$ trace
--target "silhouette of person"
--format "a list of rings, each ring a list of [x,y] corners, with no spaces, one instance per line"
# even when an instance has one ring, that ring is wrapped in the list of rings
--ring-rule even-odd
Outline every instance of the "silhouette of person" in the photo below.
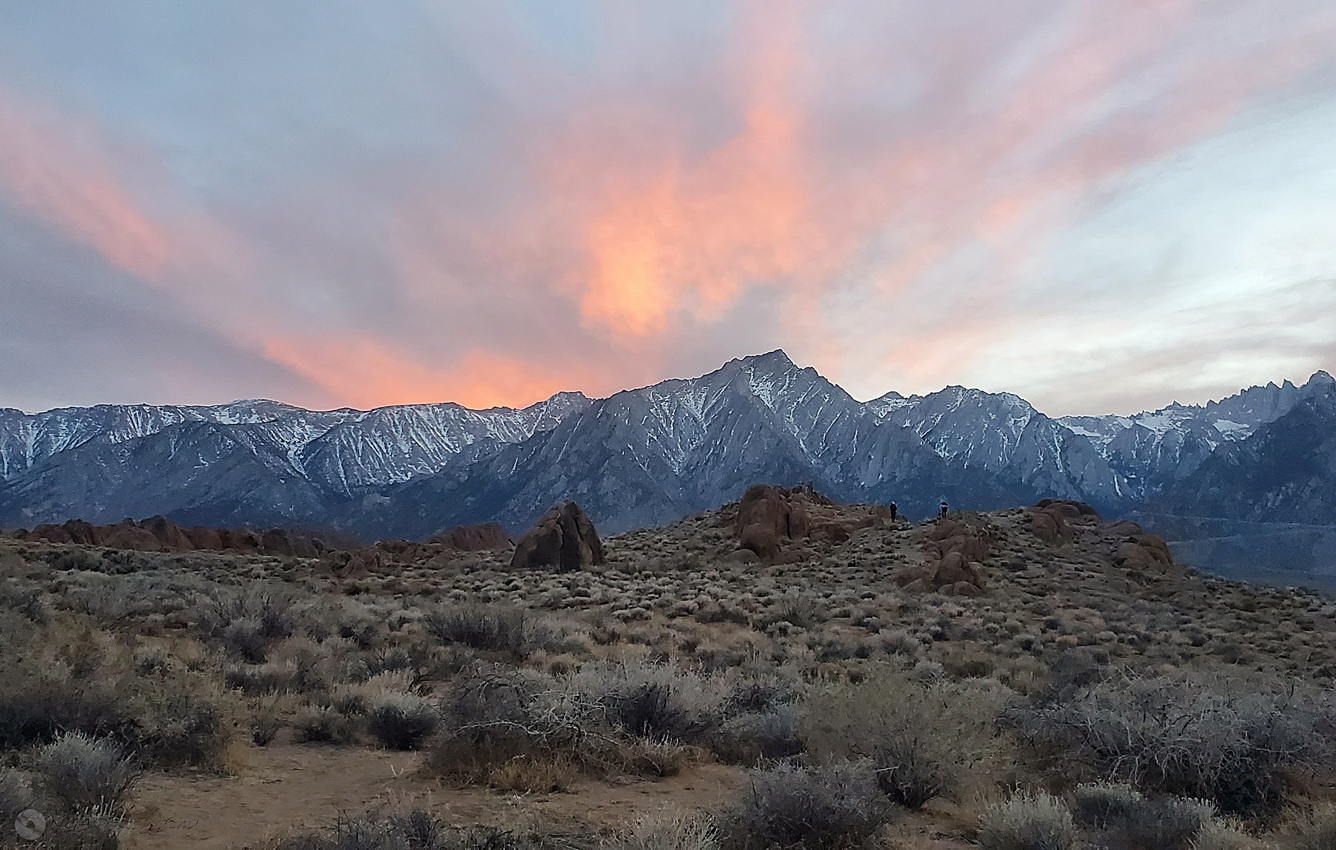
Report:
[[[897,517],[897,506],[895,502],[891,502],[889,505],[890,517],[891,521],[896,521]]]
[[[942,499],[940,506],[940,514],[941,518],[946,518],[948,511],[948,504],[946,500]]]

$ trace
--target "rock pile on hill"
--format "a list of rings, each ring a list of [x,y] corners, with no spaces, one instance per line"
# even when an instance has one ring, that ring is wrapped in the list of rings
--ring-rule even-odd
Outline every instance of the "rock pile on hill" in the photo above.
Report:
[[[606,560],[603,545],[592,522],[580,506],[571,500],[545,512],[535,526],[526,531],[517,542],[511,562],[511,568],[556,568],[561,571],[572,571],[593,565],[602,565]]]
[[[749,487],[739,503],[734,532],[740,549],[750,551],[763,560],[772,560],[779,554],[781,541],[806,538],[809,533],[809,518],[802,501],[786,490],[769,485],[757,484]]]
[[[987,585],[987,576],[983,564],[990,555],[996,535],[986,518],[971,514],[961,514],[953,517],[940,519],[931,525],[923,537],[922,543],[925,559],[921,566],[902,570],[896,577],[896,582],[910,591],[936,591],[948,594],[976,596],[984,592]]]
[[[128,519],[112,525],[94,525],[81,520],[70,520],[64,523],[39,525],[30,531],[21,530],[14,535],[18,539],[39,540],[61,544],[78,544],[139,551],[187,552],[196,550],[315,558],[336,547],[314,534],[275,529],[258,532],[248,529],[214,529],[202,527],[185,527],[164,516],[156,516],[139,522]]]
[[[458,525],[440,532],[428,539],[428,543],[437,543],[449,549],[468,552],[479,551],[502,551],[512,546],[514,542],[502,526],[494,522],[489,522],[473,525]]]

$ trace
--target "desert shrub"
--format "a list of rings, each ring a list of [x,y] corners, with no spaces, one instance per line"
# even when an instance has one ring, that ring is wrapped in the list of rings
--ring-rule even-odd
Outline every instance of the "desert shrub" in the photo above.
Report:
[[[505,767],[510,773],[502,783],[514,787],[524,784],[524,777],[515,775],[516,770],[531,772],[538,787],[549,786],[562,777],[573,777],[573,763],[585,734],[580,721],[551,691],[538,687],[533,679],[516,670],[478,664],[452,680],[439,705],[440,731],[426,761],[430,770],[442,776],[466,782],[492,783],[495,772]]]
[[[642,817],[633,822],[613,846],[617,850],[717,850],[720,843],[719,832],[707,817],[679,812]]]
[[[438,723],[438,717],[435,707],[422,697],[406,693],[387,693],[372,703],[367,713],[368,730],[385,747],[396,750],[417,750],[435,730]]]
[[[719,818],[723,846],[740,850],[761,850],[772,847],[803,848],[832,848],[851,844],[869,838],[885,820],[888,814],[870,766],[864,763],[840,762],[818,770],[785,763],[773,768],[753,771],[739,800]]]
[[[429,633],[443,644],[461,644],[477,650],[505,653],[517,658],[524,658],[551,639],[551,632],[521,609],[491,606],[468,606],[431,612],[425,619],[425,626]]]
[[[33,845],[51,850],[118,850],[121,846],[121,833],[124,822],[124,815],[119,809],[107,804],[85,808],[57,818],[48,818],[46,830],[39,844]]]
[[[872,764],[879,789],[894,802],[916,810],[938,795],[955,793],[969,775],[994,776],[993,762],[1000,760],[1002,742],[993,723],[1002,694],[993,686],[978,682],[920,681],[904,675],[886,674],[857,685],[826,689],[813,694],[803,703],[800,730],[808,752],[817,760],[865,758]]]
[[[41,749],[37,755],[37,765],[51,791],[74,808],[83,809],[101,805],[117,807],[136,777],[136,770],[120,746],[107,739],[96,739],[78,732],[65,733]]]
[[[1132,786],[1110,783],[1093,783],[1079,786],[1075,789],[1073,813],[1076,823],[1086,829],[1105,829],[1133,818],[1144,802],[1144,796]]]
[[[327,835],[305,834],[289,837],[278,843],[274,850],[536,850],[556,846],[593,846],[590,841],[550,843],[542,834],[516,833],[492,827],[476,827],[460,828],[447,826],[426,811],[416,810],[403,814],[387,814],[341,815]]]
[[[98,737],[111,736],[124,740],[134,738],[136,723],[125,712],[114,695],[101,688],[85,687],[63,679],[30,679],[16,671],[5,671],[4,681],[23,683],[22,687],[6,687],[0,695],[0,749],[19,749],[33,744],[53,742],[61,731],[70,731]]]
[[[10,769],[0,769],[0,822],[8,823],[20,812],[29,806],[32,800],[32,791],[25,777],[18,772]]]
[[[1327,806],[1298,818],[1286,831],[1292,840],[1290,844],[1296,850],[1336,850],[1336,807]]]
[[[297,743],[321,743],[344,744],[353,742],[357,738],[358,725],[354,719],[349,718],[330,707],[315,705],[302,710],[293,721],[294,739]]]
[[[801,754],[804,750],[804,744],[799,734],[799,711],[792,704],[780,704],[760,712],[747,712],[727,718],[718,730],[709,737],[707,744],[716,757],[727,763],[753,765],[764,759],[783,759]]]
[[[704,742],[720,727],[731,690],[722,679],[702,676],[668,664],[626,663],[622,664],[589,666],[576,677],[575,686],[584,698],[600,706],[609,722],[630,735],[648,738],[665,738],[686,742]]]
[[[1220,684],[1197,679],[1137,679],[1121,682],[1104,682],[1081,688],[1062,698],[1040,699],[1014,705],[1003,712],[1002,722],[1055,759],[1069,764],[1092,765],[1108,779],[1132,784],[1143,791],[1206,799],[1228,814],[1249,814],[1278,805],[1282,798],[1282,779],[1288,770],[1315,768],[1330,751],[1331,706],[1320,699],[1293,690],[1254,687],[1238,694]]]
[[[135,746],[140,756],[160,766],[190,766],[214,769],[221,769],[224,751],[230,739],[230,731],[219,706],[199,697],[184,693],[171,694],[161,705],[156,706],[152,716],[137,736]]]
[[[54,550],[47,555],[48,561],[53,570],[66,571],[101,571],[105,567],[103,556],[96,551],[80,547],[60,550]]]
[[[1215,814],[1212,806],[1204,801],[1170,797],[1137,801],[1129,810],[1114,813],[1106,820],[1101,844],[1113,850],[1189,850],[1204,826],[1212,822]]]
[[[250,663],[264,663],[271,645],[294,634],[296,621],[291,602],[283,597],[260,592],[240,593],[221,594],[196,607],[194,618],[197,631],[205,638],[218,642],[229,655]]]
[[[977,841],[984,850],[1072,850],[1080,846],[1080,838],[1071,814],[1059,799],[1043,793],[1020,792],[1013,795],[1007,802],[990,807],[981,815]]]
[[[1192,850],[1261,850],[1267,846],[1231,826],[1214,820],[1205,823],[1191,845]]]

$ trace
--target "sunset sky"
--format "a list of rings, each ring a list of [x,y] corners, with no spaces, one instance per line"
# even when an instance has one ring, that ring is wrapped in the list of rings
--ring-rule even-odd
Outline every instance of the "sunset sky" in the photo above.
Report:
[[[1328,0],[878,0],[874,2],[530,2],[243,0],[232,2],[19,0],[0,4],[0,406],[32,410],[106,402],[209,403],[261,396],[317,408],[451,400],[474,406],[524,405],[566,388],[596,395],[711,370],[730,358],[781,348],[862,398],[960,384],[1020,394],[1049,414],[1123,412],[1219,397],[1251,384],[1336,370],[1336,4]]]

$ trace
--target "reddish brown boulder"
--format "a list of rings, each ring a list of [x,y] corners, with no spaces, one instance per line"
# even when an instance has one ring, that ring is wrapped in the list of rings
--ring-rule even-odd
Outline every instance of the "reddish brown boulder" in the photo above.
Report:
[[[183,531],[194,549],[198,550],[221,551],[224,547],[222,537],[217,530],[200,526],[194,526]]]
[[[139,523],[139,527],[149,532],[162,544],[164,549],[171,551],[189,551],[196,548],[183,528],[173,521],[164,516],[158,515],[145,520]]]
[[[939,587],[964,582],[978,583],[979,573],[959,551],[953,551],[947,553],[938,564],[931,580],[934,587]]]
[[[1088,503],[1071,500],[1046,498],[1040,500],[1034,505],[1034,509],[1050,510],[1062,516],[1073,519],[1084,517],[1093,517],[1098,518],[1098,512]]]
[[[1059,546],[1071,542],[1074,537],[1073,531],[1066,521],[1062,513],[1054,510],[1033,508],[1027,510],[1029,531],[1040,540],[1053,546]]]
[[[72,538],[68,530],[63,525],[47,524],[42,524],[35,527],[28,535],[28,539],[43,540],[53,543],[73,543]]]
[[[101,544],[109,548],[125,549],[140,551],[162,551],[164,547],[157,537],[146,529],[139,527],[129,520],[107,528],[107,532]]]
[[[750,486],[739,503],[738,514],[735,523],[735,536],[741,539],[743,531],[750,526],[758,524],[771,528],[777,539],[799,539],[807,536],[809,529],[809,517],[804,507],[784,490],[769,485],[758,484]]]
[[[745,528],[740,536],[739,543],[740,548],[755,553],[761,560],[771,560],[778,556],[780,549],[779,541],[774,528],[767,524],[757,522],[750,525]]]
[[[502,551],[513,545],[513,541],[503,527],[494,522],[480,524],[455,526],[430,537],[428,542],[440,544],[450,549],[461,551]]]
[[[604,549],[592,522],[584,511],[573,501],[567,501],[561,505],[551,508],[541,517],[536,525],[525,532],[517,542],[511,564],[512,568],[532,568],[555,567],[562,571],[573,571],[587,566],[604,564],[606,560]]]
[[[292,541],[286,530],[278,528],[264,530],[260,535],[260,546],[266,554],[278,556],[290,556],[294,554]]]
[[[70,536],[71,542],[86,545],[98,545],[98,529],[87,522],[82,520],[73,519],[64,523],[63,527]]]
[[[1160,574],[1168,571],[1174,564],[1172,553],[1164,540],[1156,535],[1143,534],[1132,537],[1120,544],[1117,550],[1117,558],[1119,565],[1134,572]]]
[[[219,533],[223,549],[246,553],[257,553],[262,547],[262,540],[259,534],[249,529],[221,529]]]
[[[854,524],[844,522],[829,521],[815,524],[811,529],[810,534],[811,539],[819,542],[823,541],[838,545],[849,540],[855,530]]]

